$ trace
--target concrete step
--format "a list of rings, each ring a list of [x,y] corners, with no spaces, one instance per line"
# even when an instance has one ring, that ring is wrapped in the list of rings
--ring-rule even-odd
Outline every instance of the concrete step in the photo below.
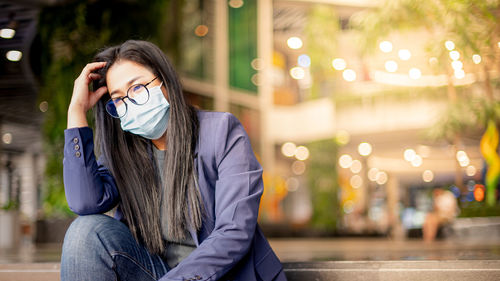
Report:
[[[496,260],[458,260],[456,261],[343,261],[321,262],[287,262],[283,263],[286,275],[289,281],[335,281],[339,280],[360,281],[410,280],[415,281],[427,281],[432,280],[449,281],[463,281],[467,280],[484,281],[500,280],[500,261]],[[30,264],[0,264],[0,281],[47,281],[60,280],[59,273],[60,267],[59,263],[40,263]]]
[[[463,281],[467,280],[484,281],[500,280],[500,261],[496,260],[458,260],[454,261],[344,261],[322,262],[302,262],[284,263],[285,272],[289,281],[297,281],[310,280],[314,281],[331,280],[370,281],[400,280],[425,281],[433,280],[448,281]]]
[[[19,264],[0,264],[0,281],[55,281],[60,280],[60,263],[21,263]]]

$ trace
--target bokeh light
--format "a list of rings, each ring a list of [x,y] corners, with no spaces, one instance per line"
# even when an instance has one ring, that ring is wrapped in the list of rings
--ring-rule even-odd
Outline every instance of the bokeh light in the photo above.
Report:
[[[352,187],[356,189],[361,187],[363,184],[363,180],[361,176],[359,175],[353,175],[350,180],[350,183]]]
[[[309,56],[305,54],[303,54],[298,57],[298,65],[302,67],[310,67],[311,63],[311,60]]]
[[[10,28],[4,28],[0,29],[0,37],[6,39],[12,39],[15,35],[15,30]]]
[[[470,160],[466,152],[462,150],[456,152],[456,158],[459,163],[461,167],[466,167],[470,164]]]
[[[353,161],[352,162],[352,163],[350,167],[351,172],[356,174],[360,172],[362,169],[362,165],[360,161],[359,160],[355,160]]]
[[[474,63],[474,64],[478,64],[481,63],[482,58],[481,57],[479,54],[474,54],[472,57],[472,59]]]
[[[11,50],[6,53],[6,58],[10,61],[16,62],[21,60],[22,56],[22,52],[15,50]]]
[[[388,41],[382,41],[379,45],[380,50],[385,53],[388,53],[392,51],[393,47],[392,43]]]
[[[411,52],[407,49],[402,49],[398,51],[398,55],[400,59],[406,61],[410,59],[411,57]]]
[[[290,69],[290,74],[293,79],[300,80],[304,78],[305,76],[305,72],[303,68],[301,67],[292,67],[294,68]]]
[[[344,213],[348,214],[352,212],[354,209],[354,202],[351,200],[347,200],[343,205],[343,209]]]
[[[382,171],[381,171],[377,173],[377,178],[376,180],[377,184],[382,185],[386,183],[388,179],[388,176],[386,172]]]
[[[429,58],[429,64],[432,66],[436,66],[438,63],[438,59],[436,57],[433,57]]]
[[[415,150],[411,149],[406,149],[404,152],[404,159],[409,162],[411,162],[417,154],[416,154]]]
[[[465,77],[465,73],[464,70],[460,69],[454,71],[454,76],[458,79],[463,79]]]
[[[356,72],[354,70],[350,69],[347,69],[343,71],[343,77],[346,81],[351,82],[356,80]]]
[[[409,76],[410,78],[415,80],[420,78],[422,75],[420,69],[416,68],[411,68],[409,71]]]
[[[309,158],[310,153],[309,152],[308,148],[304,146],[298,146],[295,152],[295,155],[296,159],[303,161]]]
[[[448,41],[445,42],[445,46],[447,50],[448,49],[450,51],[452,51],[455,47],[455,45],[453,41],[448,40]]]
[[[281,150],[282,154],[288,157],[293,157],[295,154],[297,148],[295,144],[292,142],[287,142],[282,145]]]
[[[350,168],[352,164],[353,160],[351,156],[347,154],[345,154],[339,157],[339,165],[343,168]]]
[[[422,178],[424,182],[431,182],[434,178],[434,173],[430,170],[425,170],[422,175]]]
[[[336,134],[336,140],[339,145],[345,145],[349,143],[350,139],[350,134],[345,130],[339,130]]]
[[[476,166],[470,165],[468,167],[467,165],[466,171],[466,175],[470,177],[474,176],[475,175],[477,171],[475,167]]]
[[[293,36],[295,37],[291,37],[287,40],[287,44],[289,48],[294,49],[300,49],[303,45],[303,44],[302,40],[298,37],[297,37]]]
[[[42,101],[39,106],[39,110],[42,112],[46,112],[48,109],[48,102],[46,101]]]
[[[374,181],[378,180],[377,179],[377,178],[379,171],[377,168],[371,168],[368,172],[368,176],[369,180]]]
[[[202,37],[206,36],[209,30],[207,26],[205,25],[198,25],[195,30],[195,35],[199,37]]]
[[[292,172],[296,175],[301,175],[305,172],[306,168],[306,166],[304,162],[302,161],[294,161],[292,164]]]
[[[5,133],[4,135],[3,133],[2,140],[5,144],[11,144],[12,142],[12,134],[10,133]]]
[[[232,8],[239,8],[243,6],[244,5],[244,1],[240,0],[230,0],[229,2],[229,6]]]
[[[253,69],[258,70],[262,70],[263,68],[263,64],[262,59],[258,58],[256,58],[252,60],[251,65]]]
[[[461,61],[457,60],[456,61],[452,61],[451,66],[452,64],[452,67],[455,71],[458,70],[462,69],[463,65],[463,63]]]
[[[389,72],[396,72],[398,68],[398,66],[396,62],[392,60],[390,60],[385,62],[385,69]]]
[[[253,74],[255,75],[252,75],[251,79],[252,83],[256,85],[257,86],[261,85],[261,74],[257,73]]]
[[[344,70],[347,66],[347,64],[345,60],[341,58],[336,58],[332,60],[332,67],[336,70]]]
[[[358,150],[359,154],[363,156],[367,156],[371,154],[372,150],[372,145],[366,142],[363,142],[358,145]]]
[[[411,163],[411,165],[415,167],[419,167],[423,164],[423,160],[421,156],[417,154],[412,160]]]
[[[449,54],[450,58],[453,60],[459,60],[460,58],[460,53],[457,51],[451,51]]]
[[[474,190],[474,199],[479,202],[484,200],[485,193],[484,186],[480,184],[476,184]]]

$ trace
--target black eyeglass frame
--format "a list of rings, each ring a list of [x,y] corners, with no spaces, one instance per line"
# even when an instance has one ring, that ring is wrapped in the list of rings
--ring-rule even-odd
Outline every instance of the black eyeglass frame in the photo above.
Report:
[[[157,76],[154,78],[149,82],[145,84],[141,84],[141,83],[131,85],[127,90],[126,95],[122,97],[112,98],[108,100],[105,104],[105,108],[107,113],[112,117],[115,118],[119,118],[124,117],[128,110],[128,106],[127,104],[124,100],[126,98],[136,105],[143,105],[149,101],[150,94],[148,88],[146,87],[158,78],[158,76]],[[139,104],[133,99],[129,97],[129,91],[133,88],[138,86],[141,86],[145,88],[148,96],[147,95],[147,100],[143,103]],[[116,116],[109,112],[108,108],[108,104],[115,106],[115,101],[116,101],[119,100],[123,101],[123,102],[125,106],[125,110],[124,114],[120,116]],[[116,108],[115,111],[116,113]]]

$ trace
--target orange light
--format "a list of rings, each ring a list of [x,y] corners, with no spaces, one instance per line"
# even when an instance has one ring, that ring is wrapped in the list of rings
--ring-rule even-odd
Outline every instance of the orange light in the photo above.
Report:
[[[480,202],[480,201],[484,200],[484,186],[476,183],[474,191],[474,196],[475,200]]]
[[[205,25],[198,25],[195,30],[195,34],[200,37],[204,37],[206,34],[207,36],[207,34],[209,30],[207,26]]]

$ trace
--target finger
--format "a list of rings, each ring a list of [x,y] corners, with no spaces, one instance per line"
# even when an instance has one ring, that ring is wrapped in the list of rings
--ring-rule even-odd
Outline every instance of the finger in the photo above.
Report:
[[[102,96],[108,92],[106,91],[108,91],[106,86],[103,86],[101,87],[95,91],[91,93],[90,107],[93,107]]]
[[[105,93],[107,93],[108,90],[106,86],[103,86],[101,87],[94,92],[94,95],[98,97],[98,98],[102,97]]]
[[[89,79],[92,80],[97,80],[101,78],[101,75],[96,73],[90,73],[88,76]]]
[[[88,63],[83,69],[81,75],[83,77],[88,77],[89,74],[94,71],[105,66],[106,64],[106,62],[94,62],[92,63]]]

